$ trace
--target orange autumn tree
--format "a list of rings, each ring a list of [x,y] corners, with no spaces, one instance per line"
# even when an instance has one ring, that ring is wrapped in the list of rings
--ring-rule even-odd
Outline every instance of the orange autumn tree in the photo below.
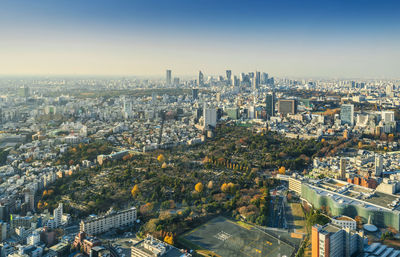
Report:
[[[195,187],[195,191],[199,193],[201,193],[203,190],[203,184],[200,182],[196,184]]]
[[[233,194],[236,190],[236,185],[230,182],[231,183],[223,183],[221,187],[221,191],[225,193],[228,193]]]
[[[279,171],[280,174],[284,175],[286,171],[286,168],[283,166],[281,166],[278,171]]]
[[[227,183],[223,183],[221,186],[221,191],[225,193],[227,192],[229,188],[228,189],[228,184]]]
[[[139,191],[138,185],[136,185],[132,188],[131,193],[133,197],[136,197],[138,195]]]
[[[169,233],[165,236],[164,241],[165,242],[169,244],[172,245],[174,244],[174,239],[172,234],[170,233]]]
[[[161,155],[158,155],[157,160],[160,162],[164,162],[165,160],[165,156],[163,154],[159,154]]]

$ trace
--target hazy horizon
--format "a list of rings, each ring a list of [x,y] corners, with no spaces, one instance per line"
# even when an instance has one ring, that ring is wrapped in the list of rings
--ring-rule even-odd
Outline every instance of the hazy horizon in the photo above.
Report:
[[[166,69],[171,69],[174,76],[195,76],[200,69],[206,74],[223,74],[226,69],[231,69],[233,74],[258,70],[280,77],[357,78],[400,79],[400,19],[398,15],[400,4],[394,1],[282,1],[213,1],[209,0],[197,1],[121,1],[73,1],[27,0],[17,1],[5,0],[0,5],[0,75],[5,76],[154,76],[163,77]]]

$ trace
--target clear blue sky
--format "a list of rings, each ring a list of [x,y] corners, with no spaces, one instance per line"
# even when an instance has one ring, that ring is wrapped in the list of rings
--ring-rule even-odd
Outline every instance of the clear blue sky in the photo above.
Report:
[[[280,76],[357,77],[400,78],[400,5],[399,1],[341,0],[267,0],[263,1],[249,0],[236,1],[214,0],[73,0],[2,0],[0,4],[0,74],[54,75],[61,74],[138,75],[163,75],[166,69],[173,69],[173,75],[191,75],[202,69],[206,74],[222,74],[226,68],[232,69],[234,74],[244,71],[261,70]]]

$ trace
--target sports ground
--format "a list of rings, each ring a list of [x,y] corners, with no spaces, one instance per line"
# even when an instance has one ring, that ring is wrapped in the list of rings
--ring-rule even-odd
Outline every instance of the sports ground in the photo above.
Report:
[[[259,230],[255,227],[234,222],[226,218],[220,216],[215,218],[182,236],[182,243],[197,250],[204,250],[202,252],[214,253],[216,256],[227,257],[259,257],[263,256],[274,257],[279,257],[290,256],[294,253],[294,248],[271,235]]]

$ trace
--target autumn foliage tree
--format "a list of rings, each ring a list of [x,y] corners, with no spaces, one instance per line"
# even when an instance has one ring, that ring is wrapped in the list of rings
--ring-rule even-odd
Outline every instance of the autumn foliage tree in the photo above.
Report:
[[[163,154],[159,154],[157,158],[158,161],[162,163],[163,162],[165,161],[165,156]]]
[[[196,184],[195,187],[195,191],[199,193],[201,193],[203,190],[203,184],[200,182]]]
[[[223,183],[221,186],[221,191],[225,193],[228,192],[228,184],[227,183]]]
[[[133,197],[136,197],[138,195],[139,191],[138,185],[136,185],[132,188],[131,193]]]
[[[278,171],[280,172],[278,173],[284,175],[286,171],[286,168],[283,166],[281,166]]]
[[[230,182],[231,183],[223,183],[221,187],[221,191],[225,193],[229,193],[232,194],[236,191],[236,187],[235,184],[234,184]]]
[[[173,245],[174,243],[174,239],[172,234],[170,233],[168,233],[164,238],[164,242],[169,243],[167,244]]]

